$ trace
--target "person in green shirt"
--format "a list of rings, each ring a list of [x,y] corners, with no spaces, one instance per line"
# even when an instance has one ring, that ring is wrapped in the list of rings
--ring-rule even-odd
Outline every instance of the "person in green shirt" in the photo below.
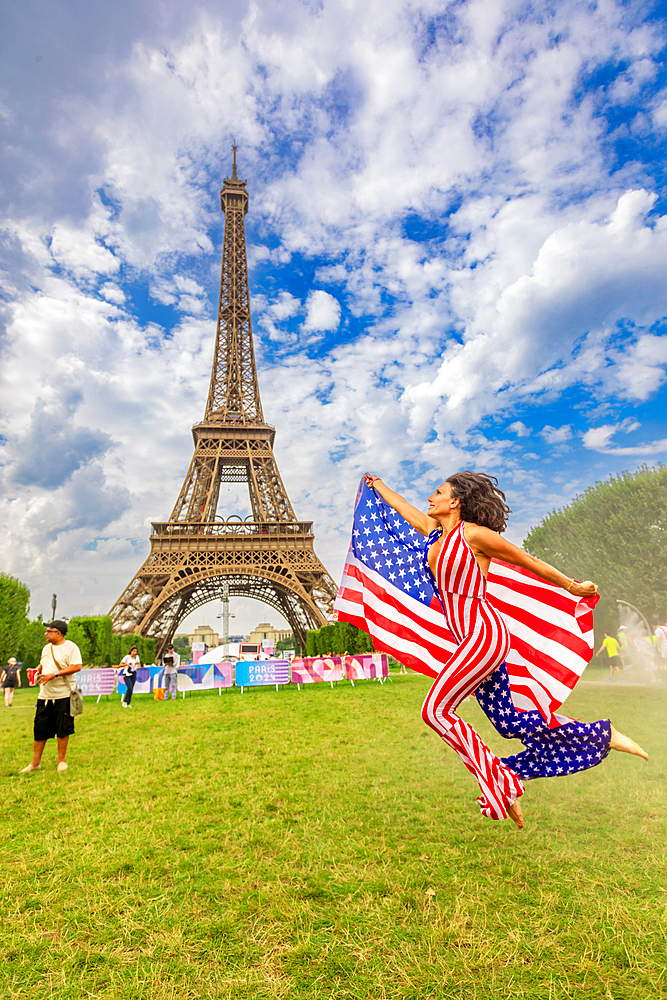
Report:
[[[616,636],[619,646],[619,653],[623,670],[629,662],[629,639],[626,625],[620,625]]]

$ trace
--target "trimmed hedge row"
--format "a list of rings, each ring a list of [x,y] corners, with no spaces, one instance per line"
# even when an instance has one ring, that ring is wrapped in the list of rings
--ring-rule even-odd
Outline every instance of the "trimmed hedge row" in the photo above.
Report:
[[[112,622],[110,616],[77,616],[69,620],[67,637],[77,644],[81,652],[84,665],[89,664],[102,665],[106,662],[109,666],[117,665],[133,645],[137,646],[141,664],[154,662],[155,654],[155,639],[147,638],[134,634],[117,635],[112,632]]]

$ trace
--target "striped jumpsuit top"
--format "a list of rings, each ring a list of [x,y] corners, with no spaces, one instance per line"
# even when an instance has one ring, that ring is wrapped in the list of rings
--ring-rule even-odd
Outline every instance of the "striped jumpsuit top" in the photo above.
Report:
[[[455,713],[457,706],[503,663],[510,647],[510,636],[503,618],[486,600],[486,580],[464,535],[465,522],[461,521],[444,539],[437,559],[435,579],[448,624],[459,645],[434,682],[422,706],[422,717],[459,755],[478,782],[482,794],[477,800],[483,815],[498,820],[506,818],[508,806],[523,794],[523,786],[517,774],[492,753],[473,728]],[[429,537],[428,548],[440,537],[437,531]]]

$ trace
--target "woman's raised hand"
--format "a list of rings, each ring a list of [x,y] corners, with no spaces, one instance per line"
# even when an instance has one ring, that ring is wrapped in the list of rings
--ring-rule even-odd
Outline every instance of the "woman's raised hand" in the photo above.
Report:
[[[572,584],[567,588],[568,592],[575,596],[583,597],[588,596],[592,596],[598,593],[598,586],[591,581],[578,582],[573,580]]]
[[[381,482],[380,477],[372,474],[366,473],[364,477],[366,484],[369,488],[373,488],[376,481],[377,482]]]

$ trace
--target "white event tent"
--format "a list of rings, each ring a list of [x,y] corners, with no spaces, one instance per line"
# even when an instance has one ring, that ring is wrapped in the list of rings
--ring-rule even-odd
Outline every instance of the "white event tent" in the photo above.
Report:
[[[199,659],[197,666],[204,664],[214,664],[227,661],[229,656],[225,645],[219,645],[207,653]]]

